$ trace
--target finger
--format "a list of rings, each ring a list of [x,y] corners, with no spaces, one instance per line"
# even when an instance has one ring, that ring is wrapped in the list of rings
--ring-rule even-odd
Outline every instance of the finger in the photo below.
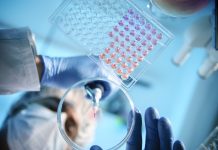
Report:
[[[145,114],[145,118],[144,116],[145,121],[146,135],[145,150],[159,150],[160,148],[159,138],[158,131],[158,123],[159,115],[157,110],[151,107],[150,107],[146,110]]]
[[[135,125],[131,135],[127,142],[126,150],[141,150],[142,148],[142,137],[141,133],[142,127],[142,119],[141,115],[139,111],[134,112],[135,114]],[[130,130],[131,124],[133,120],[133,117],[132,110],[129,115],[128,122],[128,130]]]
[[[163,150],[172,150],[173,137],[172,132],[171,125],[169,120],[163,117],[159,119],[158,124],[158,128],[160,143],[160,149]]]
[[[92,150],[104,150],[102,148],[96,145],[94,145],[89,149]]]
[[[185,150],[185,146],[184,143],[178,140],[174,142],[173,146],[173,150]]]

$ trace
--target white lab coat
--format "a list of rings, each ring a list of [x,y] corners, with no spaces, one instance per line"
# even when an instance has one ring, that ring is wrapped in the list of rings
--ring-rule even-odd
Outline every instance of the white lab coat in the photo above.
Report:
[[[50,110],[38,104],[32,104],[15,116],[10,118],[7,122],[8,129],[7,136],[7,140],[10,150],[66,150],[68,146],[67,144],[62,137],[58,129],[56,114]],[[62,118],[66,118],[67,117],[63,114]]]
[[[36,95],[35,93],[32,97],[20,99],[12,108],[9,114],[13,114],[8,117],[4,125],[7,125],[7,140],[10,150],[71,150],[70,146],[64,140],[61,134],[58,129],[57,118],[57,114],[46,107],[41,105],[37,103],[37,101],[47,97],[52,97],[61,98],[64,94],[66,90],[55,89],[51,88],[47,88],[42,90]],[[90,111],[84,112],[84,108],[87,108],[88,106],[93,106],[91,102],[84,99],[84,94],[81,89],[77,89],[72,91],[65,97],[67,101],[76,106],[74,110],[78,118],[77,122],[79,126],[77,136],[73,141],[79,145],[86,145],[90,143],[93,139],[96,128],[96,120],[90,118]],[[19,104],[22,104],[27,107],[20,111],[13,115],[14,109],[18,109]],[[61,114],[62,125],[63,127],[66,119],[66,112]],[[89,107],[91,111],[93,108]],[[36,101],[35,103],[32,101]]]
[[[35,53],[36,55],[35,44],[30,29],[25,27],[26,28],[12,29],[8,29],[0,30],[0,94],[8,94],[21,91],[36,91],[40,89],[40,85],[39,80],[37,69],[34,58]]]

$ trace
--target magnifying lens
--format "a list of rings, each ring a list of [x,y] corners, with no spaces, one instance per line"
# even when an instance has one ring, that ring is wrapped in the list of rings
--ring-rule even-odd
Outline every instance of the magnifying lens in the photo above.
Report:
[[[120,148],[127,141],[131,134],[135,124],[134,120],[135,116],[134,112],[134,106],[132,101],[127,92],[119,85],[112,81],[106,79],[98,78],[90,79],[83,80],[78,82],[68,89],[62,98],[59,104],[57,118],[58,122],[58,126],[61,133],[66,142],[70,145],[72,149],[77,150],[89,150],[91,146],[96,145],[100,146],[103,150],[114,150]],[[93,82],[94,83],[105,83],[116,90],[111,89],[110,95],[106,96],[104,95],[106,92],[101,84],[94,86]],[[124,113],[119,113],[108,111],[113,109],[107,107],[113,107],[115,109],[120,101],[122,102]],[[127,129],[127,124],[126,124],[129,113],[132,113],[132,119],[131,124],[129,129]]]

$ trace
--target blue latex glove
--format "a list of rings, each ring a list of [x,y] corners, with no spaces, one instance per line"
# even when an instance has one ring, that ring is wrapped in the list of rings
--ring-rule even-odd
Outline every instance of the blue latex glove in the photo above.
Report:
[[[145,150],[185,150],[185,148],[184,144],[180,141],[175,141],[173,144],[173,138],[171,126],[169,120],[163,117],[159,119],[159,115],[158,113],[155,109],[150,107],[146,110],[144,118],[145,120],[146,131],[146,135]],[[142,118],[140,113],[136,111],[135,116],[135,126],[132,134],[127,142],[127,145],[126,150],[142,150],[142,134],[141,136],[142,130]],[[95,145],[89,150],[102,150],[100,147]],[[128,129],[129,129],[131,124],[132,118],[131,114],[129,117],[128,125]]]
[[[90,150],[102,150],[102,148],[96,145],[95,145],[91,147]]]
[[[46,86],[48,86],[60,88],[68,88],[77,82],[84,79],[98,77],[105,78],[109,78],[109,77],[108,73],[104,72],[103,69],[86,56],[69,57],[65,57],[59,58],[55,57],[41,56],[41,60],[44,67],[41,80],[41,85]],[[94,83],[101,84],[104,88],[104,92],[103,96],[105,97],[106,96],[110,93],[111,89],[109,84],[101,81],[97,82]]]
[[[146,110],[144,118],[145,120],[146,135],[145,150],[183,150],[185,149],[184,144],[180,141],[173,142],[173,136],[170,121],[167,119],[163,117],[159,118],[159,115],[156,109],[150,107]],[[140,113],[136,111],[135,126],[135,127],[131,136],[127,142],[127,150],[141,150],[142,148],[142,137],[141,133],[142,123],[142,118]],[[128,123],[128,127],[131,123],[131,115]]]

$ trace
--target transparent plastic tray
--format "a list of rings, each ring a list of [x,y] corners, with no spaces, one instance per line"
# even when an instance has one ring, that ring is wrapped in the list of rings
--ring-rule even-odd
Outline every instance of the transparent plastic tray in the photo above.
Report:
[[[162,50],[166,48],[173,38],[172,34],[149,15],[142,11],[130,0],[65,0],[50,17],[51,22],[56,25],[67,35],[75,41],[78,42],[87,49],[87,54],[91,59],[97,63],[99,58],[103,62],[106,69],[121,80],[123,86],[127,89],[134,85],[144,71],[146,66],[150,65]]]

